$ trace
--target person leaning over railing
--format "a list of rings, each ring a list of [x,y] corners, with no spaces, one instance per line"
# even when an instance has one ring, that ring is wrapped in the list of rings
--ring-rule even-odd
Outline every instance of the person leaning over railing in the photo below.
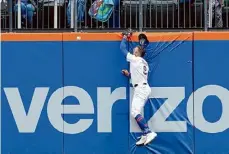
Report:
[[[224,4],[224,0],[207,0],[208,4],[207,21],[206,19],[208,27],[211,28],[212,26],[212,21],[215,16],[215,27],[218,28],[222,28],[223,26],[222,11],[223,6]],[[211,15],[209,14],[212,13]]]
[[[25,26],[26,24],[26,19],[27,21],[27,26],[30,27],[32,23],[33,16],[35,9],[36,6],[33,6],[37,3],[35,1],[31,0],[21,0],[21,10],[22,22],[22,26]],[[18,1],[16,0],[16,4],[14,6],[14,10],[17,14],[18,10]]]

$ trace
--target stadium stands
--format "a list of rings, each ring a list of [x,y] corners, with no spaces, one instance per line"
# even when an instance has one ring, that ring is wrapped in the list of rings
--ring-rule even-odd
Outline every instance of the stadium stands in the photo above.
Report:
[[[138,29],[141,28],[148,30],[185,29],[196,29],[194,28],[202,29],[207,26],[205,22],[205,15],[208,9],[204,9],[204,4],[202,0],[141,0],[143,1],[135,0],[113,0],[113,12],[109,20],[105,22],[101,22],[89,16],[88,11],[94,1],[90,0],[86,0],[81,5],[85,11],[81,12],[77,11],[79,3],[76,3],[80,0],[41,0],[37,1],[29,0],[27,1],[35,6],[35,10],[33,13],[32,23],[30,25],[28,18],[25,18],[23,14],[21,16],[21,22],[18,14],[14,9],[17,3],[18,2],[14,0],[8,1],[1,1],[1,31],[15,31],[20,29],[25,30],[51,30],[55,29],[62,30],[76,30],[81,31],[94,30],[92,31],[101,30],[118,30],[126,28]],[[229,0],[225,0],[223,8],[223,28],[229,29],[228,20]],[[83,21],[78,22],[77,14],[83,14]],[[69,12],[68,9],[69,3],[73,4],[72,8],[76,8]],[[213,19],[212,26],[208,28],[214,28],[215,24]],[[73,22],[67,22],[67,11],[69,19]],[[103,4],[105,4],[107,0],[102,0]],[[11,1],[13,5],[9,5]],[[27,17],[28,15],[28,9],[27,7]],[[140,12],[142,7],[142,15]],[[76,14],[71,17],[71,14]],[[101,7],[99,13],[101,12]]]

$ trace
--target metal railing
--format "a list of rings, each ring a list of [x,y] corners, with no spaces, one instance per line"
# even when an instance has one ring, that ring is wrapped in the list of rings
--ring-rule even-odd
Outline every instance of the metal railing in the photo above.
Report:
[[[129,28],[139,30],[137,31],[148,30],[171,30],[196,29],[207,30],[210,28],[218,28],[229,29],[228,23],[229,0],[184,0],[9,0],[7,1],[1,0],[1,30],[4,31],[37,30],[61,30],[80,31],[117,30]]]

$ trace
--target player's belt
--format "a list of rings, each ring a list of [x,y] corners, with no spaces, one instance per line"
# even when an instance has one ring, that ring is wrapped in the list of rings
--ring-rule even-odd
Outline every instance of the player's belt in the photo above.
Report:
[[[140,84],[135,84],[134,86],[135,88]],[[143,85],[147,85],[147,83],[143,83]]]

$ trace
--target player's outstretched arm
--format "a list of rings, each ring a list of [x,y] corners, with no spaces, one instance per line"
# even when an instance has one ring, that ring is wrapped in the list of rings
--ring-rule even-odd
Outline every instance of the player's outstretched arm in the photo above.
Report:
[[[125,35],[122,40],[120,45],[120,49],[123,53],[125,57],[126,57],[128,53],[127,47],[126,43],[127,45],[127,38]]]

